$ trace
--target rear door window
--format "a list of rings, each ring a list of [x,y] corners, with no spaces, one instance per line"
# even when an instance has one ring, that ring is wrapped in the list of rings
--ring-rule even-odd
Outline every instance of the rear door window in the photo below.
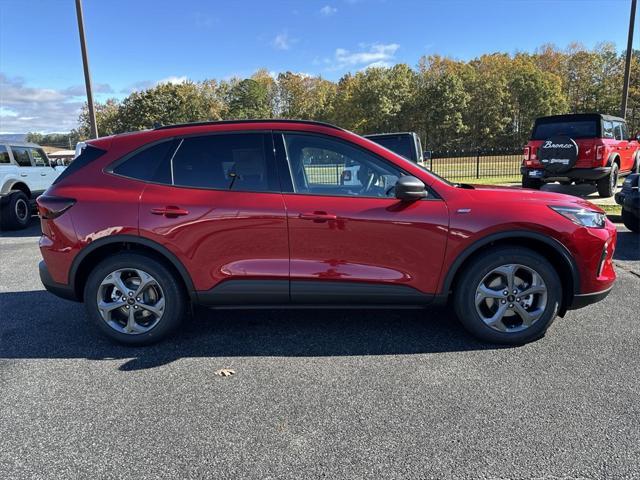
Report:
[[[197,188],[260,192],[273,192],[280,191],[273,153],[271,135],[262,133],[245,133],[241,134],[218,134],[183,138],[170,162],[170,170],[174,185]]]
[[[621,122],[614,122],[614,135],[616,140],[622,140],[624,139],[624,135],[623,131],[622,124]]]
[[[32,148],[31,147],[30,152],[32,157],[35,164],[35,166],[47,166],[48,164],[47,157],[45,153],[42,149]]]
[[[31,167],[32,165],[31,160],[29,154],[29,149],[25,147],[11,146],[11,150],[13,154],[14,159],[19,166],[24,167]]]
[[[604,121],[603,124],[603,138],[611,139],[615,138],[614,133],[614,129],[613,122],[611,121]]]

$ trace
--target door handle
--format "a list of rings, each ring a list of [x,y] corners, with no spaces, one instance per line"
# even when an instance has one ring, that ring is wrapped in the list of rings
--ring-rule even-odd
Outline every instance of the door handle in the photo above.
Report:
[[[40,175],[43,176],[47,176],[47,173],[43,172],[41,172]]]
[[[328,213],[323,211],[317,211],[312,213],[303,213],[299,215],[299,218],[305,220],[311,220],[317,223],[325,222],[331,220],[337,220],[337,215]]]
[[[22,177],[26,177],[29,175],[25,173],[21,173],[20,176]]]
[[[188,215],[190,211],[174,206],[168,206],[164,207],[157,207],[151,209],[151,213],[155,215],[162,215],[169,218],[174,218],[180,216]]]

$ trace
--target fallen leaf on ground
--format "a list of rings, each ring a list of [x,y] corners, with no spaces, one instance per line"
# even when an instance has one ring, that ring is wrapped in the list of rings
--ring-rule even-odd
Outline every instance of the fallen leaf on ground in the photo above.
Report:
[[[231,369],[220,369],[215,372],[215,374],[219,376],[226,377],[231,376],[235,374],[235,371]]]

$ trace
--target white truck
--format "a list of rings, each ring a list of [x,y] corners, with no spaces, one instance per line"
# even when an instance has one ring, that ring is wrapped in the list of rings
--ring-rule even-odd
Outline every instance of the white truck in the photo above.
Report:
[[[52,166],[44,150],[38,144],[0,140],[0,228],[5,229],[18,229],[25,228],[28,224],[35,205],[35,199],[50,186],[65,168]]]

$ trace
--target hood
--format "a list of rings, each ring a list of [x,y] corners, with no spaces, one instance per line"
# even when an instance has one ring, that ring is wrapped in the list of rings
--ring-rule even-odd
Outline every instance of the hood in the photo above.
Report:
[[[600,207],[584,199],[570,195],[558,193],[512,187],[477,185],[473,185],[473,188],[466,191],[474,201],[495,203],[497,205],[504,203],[560,205],[575,206],[605,213]]]

